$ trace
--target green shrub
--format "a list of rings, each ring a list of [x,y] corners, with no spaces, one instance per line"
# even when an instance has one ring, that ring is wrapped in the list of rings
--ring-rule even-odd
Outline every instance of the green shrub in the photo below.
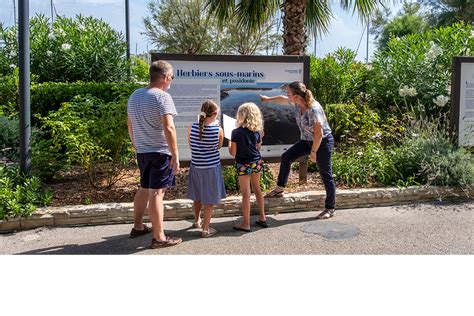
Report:
[[[450,105],[449,99],[451,78],[451,65],[453,56],[474,56],[474,39],[471,33],[471,26],[460,23],[451,26],[433,30],[420,34],[413,34],[400,38],[394,38],[389,41],[386,50],[376,52],[369,76],[368,99],[371,106],[386,111],[394,112],[398,106],[402,113],[413,110],[423,109],[428,116],[435,116],[440,113],[449,113]]]
[[[19,155],[18,151],[19,145],[19,123],[17,119],[10,119],[0,114],[0,130],[2,131],[0,135],[0,160],[18,161]]]
[[[336,141],[346,141],[353,142],[357,140],[361,141],[366,140],[372,137],[379,137],[380,133],[378,126],[380,122],[379,116],[374,110],[369,109],[367,105],[362,105],[358,106],[354,104],[330,104],[325,107],[325,111],[334,137]]]
[[[79,80],[86,81],[121,81],[129,78],[129,63],[126,58],[126,43],[122,34],[116,31],[105,22],[99,19],[77,15],[74,19],[58,16],[52,25],[44,15],[37,15],[30,19],[31,72],[38,77],[38,82],[74,82]],[[4,45],[0,46],[0,74],[5,75],[13,73],[10,65],[16,65],[18,53],[17,49],[17,25],[8,28],[0,27],[0,35],[4,40]]]
[[[138,57],[132,56],[131,59],[131,65],[132,79],[136,82],[148,82],[149,80],[149,69],[150,65],[147,61],[143,59]]]
[[[223,168],[223,172],[225,188],[228,191],[237,191],[238,189],[238,177],[234,166],[224,166]]]
[[[464,148],[457,148],[442,131],[433,131],[428,134],[426,130],[418,134],[414,133],[405,138],[401,146],[393,151],[393,162],[399,172],[399,179],[405,182],[408,178],[423,184],[452,186],[461,188],[468,192],[474,185],[474,155]]]
[[[5,116],[9,117],[13,116],[17,116],[18,110],[19,95],[18,84],[18,69],[12,75],[4,76],[0,76],[0,110]]]
[[[311,56],[310,67],[310,77],[312,90],[317,100],[323,105],[338,103],[349,103],[359,98],[360,92],[365,90],[367,75],[367,70],[365,64],[355,61],[356,53],[348,49],[340,48],[333,53],[327,55],[321,59]]]
[[[127,103],[125,98],[119,103],[103,103],[99,100],[85,97],[77,97],[71,102],[64,103],[58,111],[52,112],[46,117],[40,117],[42,124],[42,130],[50,135],[50,139],[40,144],[48,150],[53,157],[60,153],[64,155],[64,167],[75,165],[81,166],[87,174],[91,184],[95,187],[101,186],[105,176],[105,186],[110,187],[117,181],[122,169],[129,164],[133,156],[132,149],[128,134],[126,109]]]
[[[59,109],[62,103],[71,101],[77,96],[84,96],[89,95],[106,103],[116,101],[124,97],[129,97],[135,89],[142,88],[144,84],[121,82],[114,83],[110,82],[80,82],[70,83],[48,82],[49,83],[35,84],[31,86],[31,111],[32,115],[46,116],[50,111],[54,111]],[[18,99],[18,77],[11,76],[7,77],[0,77],[0,107],[7,116],[17,116],[19,111],[17,99]]]
[[[274,177],[272,172],[268,164],[267,163],[263,163],[261,174],[260,183],[260,187],[262,191],[266,191],[272,186],[274,181]]]
[[[52,194],[43,190],[39,178],[35,177],[25,177],[20,175],[18,167],[8,167],[0,165],[0,220],[4,220],[21,216],[23,217],[31,215],[35,211],[38,206],[47,206],[50,202],[52,198]]]
[[[335,180],[351,187],[361,185],[371,185],[378,182],[383,183],[389,182],[396,177],[397,171],[394,166],[391,158],[390,151],[385,150],[378,142],[370,141],[364,145],[351,147],[344,151],[335,151],[333,154],[333,173]]]
[[[116,101],[123,97],[129,97],[134,90],[142,86],[143,85],[132,83],[112,83],[102,82],[98,83],[92,82],[78,82],[74,83],[46,83],[33,86],[31,94],[32,98],[31,102],[32,106],[32,113],[43,116],[47,115],[50,111],[54,111],[59,109],[62,103],[72,101],[77,96],[84,96],[88,95],[105,103]]]

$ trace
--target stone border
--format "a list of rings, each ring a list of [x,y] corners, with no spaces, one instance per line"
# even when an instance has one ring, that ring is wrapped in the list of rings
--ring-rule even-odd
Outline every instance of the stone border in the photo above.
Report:
[[[133,203],[108,203],[104,204],[41,208],[27,218],[16,218],[5,221],[0,221],[0,233],[8,233],[18,230],[31,229],[44,226],[78,226],[129,223],[133,223]],[[414,186],[402,189],[396,188],[380,188],[345,190],[337,190],[336,205],[337,209],[377,206],[386,206],[438,199],[449,199],[466,196],[466,192],[448,187],[424,187]],[[288,193],[282,198],[275,198],[265,199],[265,209],[267,214],[273,214],[290,212],[307,211],[324,208],[325,191],[310,191],[297,193]],[[192,200],[187,199],[178,199],[164,202],[166,220],[179,220],[193,218]],[[241,214],[241,197],[233,196],[225,199],[214,208],[213,217],[237,216]],[[251,200],[253,214],[258,214],[257,207],[254,196]],[[474,190],[468,194],[469,198],[474,195]],[[149,219],[145,215],[145,220]]]

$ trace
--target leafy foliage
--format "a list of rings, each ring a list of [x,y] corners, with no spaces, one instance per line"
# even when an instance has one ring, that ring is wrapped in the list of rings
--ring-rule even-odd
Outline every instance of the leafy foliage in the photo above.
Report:
[[[52,198],[52,194],[44,190],[38,177],[28,177],[20,175],[18,167],[6,166],[0,165],[0,220],[30,215],[35,211],[38,206],[47,206],[50,202]]]
[[[354,60],[356,56],[355,52],[349,49],[339,48],[336,52],[327,55],[321,59],[311,56],[310,67],[310,77],[312,90],[317,100],[323,105],[338,103],[349,103],[355,101],[359,96],[360,92],[365,90],[367,75],[366,65]]]
[[[228,191],[237,191],[238,189],[238,176],[236,170],[234,166],[227,166],[223,167],[223,172],[225,188]]]
[[[385,51],[376,51],[372,70],[369,75],[368,99],[370,105],[386,112],[395,112],[398,108],[402,113],[422,108],[428,116],[433,116],[448,112],[450,108],[449,100],[451,76],[451,64],[453,56],[472,56],[474,51],[474,39],[471,35],[471,27],[463,24],[455,24],[454,26],[437,29],[421,34],[411,34],[399,39],[390,40]],[[443,102],[438,102],[440,97]]]
[[[379,114],[372,110],[366,105],[357,106],[354,104],[330,104],[326,106],[325,110],[331,129],[336,141],[340,142],[343,141],[351,143],[358,141],[362,141],[371,138],[380,138],[381,134],[378,127],[380,122]]]
[[[0,129],[2,132],[0,135],[0,160],[14,161],[18,161],[18,157],[19,139],[19,124],[18,120],[14,119],[10,119],[0,114]]]
[[[128,134],[126,112],[126,98],[119,103],[103,103],[99,100],[85,97],[78,97],[71,102],[64,103],[59,110],[52,112],[46,117],[39,118],[43,124],[42,130],[52,136],[41,146],[46,147],[52,156],[62,152],[65,158],[62,162],[64,167],[75,165],[81,166],[87,174],[91,184],[95,187],[105,186],[110,187],[117,181],[121,170],[130,163],[133,155],[132,149]]]
[[[388,42],[391,38],[397,38],[410,34],[423,33],[428,30],[428,23],[420,13],[420,5],[416,3],[409,3],[407,2],[403,4],[403,9],[394,19],[389,21],[381,17],[383,13],[380,11],[377,12],[375,20],[371,29],[371,33],[376,35],[377,43],[379,49],[383,51],[386,47]],[[389,9],[386,14],[390,13]]]
[[[444,26],[448,26],[454,23],[462,21],[468,24],[472,24],[474,21],[474,2],[470,0],[419,0],[419,2],[423,4],[427,7],[426,10],[428,20],[431,26],[436,27]]]
[[[77,15],[75,19],[58,16],[53,24],[43,15],[37,15],[30,20],[31,73],[37,76],[38,82],[53,82],[98,81],[107,82],[124,80],[128,78],[129,66],[126,56],[126,44],[122,34],[115,31],[104,21],[96,18]],[[5,45],[0,46],[0,74],[5,75],[11,74],[17,63],[18,50],[17,31],[17,25],[6,29],[2,26],[0,30],[0,36],[5,40]]]
[[[389,151],[384,150],[380,143],[371,141],[363,145],[350,147],[345,151],[335,151],[333,155],[333,174],[336,181],[341,182],[349,186],[370,185],[377,182],[382,183],[389,183],[392,179],[396,178],[396,170],[393,165]]]
[[[144,33],[151,43],[155,44],[160,51],[168,53],[203,54],[237,54],[251,55],[275,45],[279,41],[279,37],[274,29],[275,21],[271,19],[257,30],[243,32],[236,19],[231,20],[224,25],[220,25],[215,17],[210,16],[204,0],[187,1],[183,0],[166,0],[164,1],[150,1],[147,5],[151,15],[142,20],[146,29]]]
[[[48,83],[36,84],[31,87],[31,111],[33,115],[47,116],[49,112],[59,109],[62,103],[71,101],[75,96],[84,96],[89,95],[106,103],[115,101],[123,97],[127,97],[136,89],[144,84],[120,82],[116,83],[108,82],[79,82],[71,83],[49,82]],[[18,93],[18,82],[17,78],[9,77],[0,77],[0,82],[8,82],[5,86],[0,86],[0,107],[7,116],[17,116],[19,111],[17,103]]]

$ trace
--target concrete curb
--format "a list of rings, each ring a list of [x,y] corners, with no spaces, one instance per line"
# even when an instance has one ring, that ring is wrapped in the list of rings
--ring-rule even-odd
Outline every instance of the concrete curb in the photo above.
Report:
[[[0,222],[0,233],[8,233],[18,230],[31,229],[44,226],[77,226],[128,223],[133,223],[133,203],[109,203],[103,204],[40,208],[27,218],[16,218]],[[378,206],[384,206],[439,199],[448,199],[459,198],[467,195],[462,190],[446,187],[427,187],[414,186],[401,189],[395,187],[346,190],[337,190],[336,209]],[[308,192],[288,193],[282,198],[275,198],[265,199],[265,209],[267,214],[271,214],[324,209],[325,191],[309,191]],[[179,199],[164,202],[166,220],[179,220],[193,218],[192,201],[187,199]],[[225,199],[214,208],[213,217],[237,216],[241,214],[241,197],[233,196]],[[252,213],[258,213],[255,198],[251,197]],[[474,190],[468,193],[469,198],[474,195]]]

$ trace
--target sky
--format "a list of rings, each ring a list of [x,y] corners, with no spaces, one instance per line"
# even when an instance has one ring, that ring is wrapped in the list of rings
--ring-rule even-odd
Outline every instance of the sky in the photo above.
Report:
[[[366,48],[367,44],[366,28],[359,20],[357,16],[340,9],[339,1],[333,1],[333,13],[334,17],[331,23],[328,34],[317,40],[316,45],[316,56],[320,57],[333,52],[339,47],[346,47],[358,52],[356,59],[364,62],[367,52]],[[125,0],[53,0],[55,13],[69,17],[73,17],[78,14],[100,18],[125,35]],[[154,49],[153,45],[147,43],[146,37],[140,34],[144,31],[142,19],[148,15],[147,4],[150,0],[129,0],[130,6],[130,45],[132,54],[139,53]],[[19,0],[0,0],[1,4],[0,11],[0,22],[9,27],[14,24],[14,7],[13,2]],[[29,0],[30,8],[30,16],[40,13],[51,16],[50,0]],[[373,41],[373,36],[369,35],[369,60],[375,49],[375,45]],[[400,3],[394,4],[392,0],[389,5],[394,13],[398,12],[401,7]],[[310,41],[307,52],[314,53],[314,42]],[[357,49],[360,41],[360,47]]]

